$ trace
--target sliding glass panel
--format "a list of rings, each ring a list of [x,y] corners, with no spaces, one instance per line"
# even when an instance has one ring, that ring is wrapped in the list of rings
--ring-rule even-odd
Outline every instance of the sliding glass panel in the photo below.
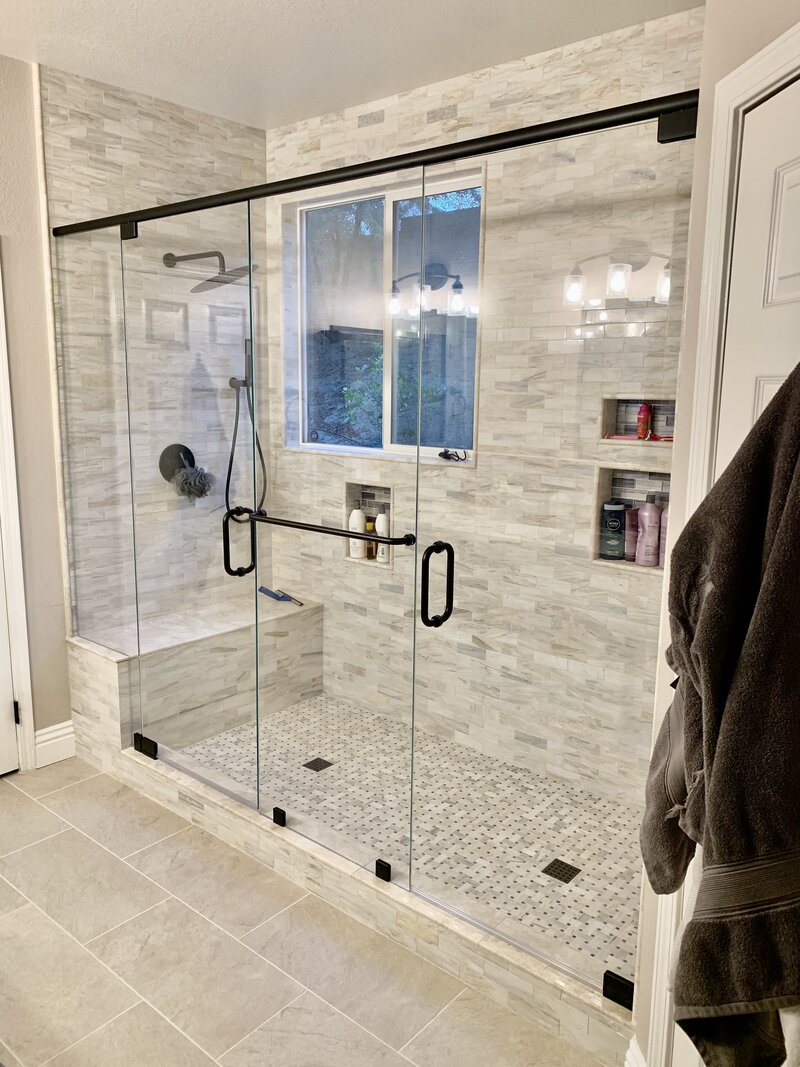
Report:
[[[159,758],[168,759],[255,806],[257,793],[256,742],[257,645],[253,591],[254,569],[238,578],[225,572],[222,539],[223,517],[230,506],[256,507],[265,479],[254,460],[252,335],[249,280],[251,263],[247,204],[240,204],[139,224],[137,237],[123,241],[128,410],[134,517],[141,730],[145,742],[157,742]],[[251,563],[250,526],[231,522],[231,566],[245,568]]]
[[[662,576],[657,549],[666,520],[689,203],[693,143],[659,145],[654,122],[488,156],[475,171],[450,165],[426,169],[425,189],[459,178],[483,216],[478,258],[472,222],[443,231],[437,210],[425,215],[424,259],[442,263],[447,274],[470,278],[468,298],[426,315],[421,384],[421,426],[450,457],[422,457],[419,498],[419,549],[445,541],[454,548],[453,615],[435,626],[447,610],[447,548],[430,551],[428,626],[417,623],[412,887],[597,984],[607,969],[633,979],[640,868],[637,834],[650,746]],[[444,390],[448,410],[475,411],[474,447],[466,427],[439,421]]]
[[[404,244],[404,279],[397,276],[396,202],[422,195],[420,172],[269,199],[252,207],[264,212],[270,265],[263,342],[257,349],[261,367],[258,410],[268,411],[269,488],[265,507],[269,518],[319,527],[308,531],[289,525],[258,524],[259,614],[273,612],[274,622],[260,629],[260,808],[267,817],[286,818],[286,825],[374,871],[378,859],[390,865],[393,880],[408,883],[415,552],[413,545],[379,545],[338,535],[349,528],[391,537],[414,533],[416,509],[416,430],[411,425],[402,449],[393,445],[390,432],[397,351],[414,354],[403,374],[403,388],[416,395],[420,318],[416,289],[421,276],[419,225],[413,244]]]

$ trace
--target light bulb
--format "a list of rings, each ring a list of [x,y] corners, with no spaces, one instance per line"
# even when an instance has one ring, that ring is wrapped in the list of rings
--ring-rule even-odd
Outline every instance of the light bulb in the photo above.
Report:
[[[563,289],[563,297],[564,305],[568,307],[582,307],[584,303],[586,292],[586,277],[581,273],[579,269],[575,268],[573,272],[565,277]]]
[[[399,294],[392,293],[387,300],[387,308],[390,316],[395,317],[401,313],[402,307]]]
[[[671,271],[668,263],[659,273],[656,285],[656,290],[654,299],[655,303],[665,305],[669,303],[671,286]]]
[[[632,270],[632,264],[618,262],[609,264],[607,279],[607,297],[620,298],[627,297],[629,281]]]
[[[466,311],[466,303],[463,291],[463,287],[456,289],[454,286],[448,294],[448,313],[451,315],[463,315]]]

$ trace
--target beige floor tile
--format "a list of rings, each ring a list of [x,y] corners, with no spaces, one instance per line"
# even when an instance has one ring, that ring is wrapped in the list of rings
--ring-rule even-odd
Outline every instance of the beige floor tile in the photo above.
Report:
[[[399,1048],[440,1011],[462,988],[461,983],[392,941],[350,918],[315,896],[309,895],[247,936],[243,941],[394,1048]]]
[[[236,937],[240,937],[264,921],[302,897],[305,891],[256,861],[197,828],[192,827],[134,855],[129,862],[171,892]]]
[[[0,1063],[5,1067],[22,1067],[19,1061],[2,1041],[0,1041]]]
[[[186,821],[106,775],[99,775],[43,797],[42,803],[118,856],[125,856],[148,846],[188,825]]]
[[[214,1062],[149,1006],[142,1002],[52,1060],[48,1067],[135,1067],[206,1067]]]
[[[296,997],[302,990],[300,986],[180,902],[170,899],[91,943],[90,949],[178,1027],[213,1057],[225,1051]]]
[[[67,828],[64,822],[38,803],[5,782],[0,781],[0,856],[33,843]]]
[[[166,898],[169,894],[73,828],[63,833],[0,859],[0,874],[82,943],[92,939]]]
[[[137,1002],[139,998],[85,950],[32,905],[27,905],[0,919],[0,1033],[27,1067],[33,1067],[62,1051]]]
[[[260,1067],[271,1062],[284,1067],[307,1067],[312,1064],[333,1067],[401,1067],[409,1062],[311,993],[307,993],[294,1003],[288,1006],[220,1059],[224,1067]]]
[[[0,918],[4,915],[24,905],[26,902],[22,896],[10,885],[0,877]]]
[[[76,758],[70,758],[34,771],[15,774],[10,780],[12,785],[33,798],[38,798],[48,793],[84,780],[97,774],[97,769]]]
[[[540,1030],[506,1009],[471,990],[466,990],[402,1050],[419,1067],[486,1067],[491,1064],[501,1064],[505,1067],[599,1067],[590,1057]]]

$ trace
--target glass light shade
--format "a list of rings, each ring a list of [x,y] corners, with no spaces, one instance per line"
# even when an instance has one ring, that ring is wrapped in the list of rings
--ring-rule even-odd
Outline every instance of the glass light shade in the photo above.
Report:
[[[448,294],[448,314],[458,316],[466,314],[466,303],[462,286],[460,289],[452,288]]]
[[[581,273],[573,273],[566,276],[564,280],[563,294],[564,305],[568,307],[582,307],[584,303],[586,294],[586,277]]]
[[[414,289],[415,293],[414,302],[414,308],[424,310],[429,306],[429,301],[430,285],[425,285],[415,284]]]
[[[655,303],[665,305],[669,303],[671,286],[671,271],[668,264],[659,273],[656,285],[656,290],[654,299]]]
[[[632,264],[618,262],[609,264],[607,279],[607,296],[611,298],[622,298],[627,297],[632,269]]]
[[[389,316],[396,317],[401,313],[402,309],[401,301],[399,293],[392,292],[387,299],[387,308]]]

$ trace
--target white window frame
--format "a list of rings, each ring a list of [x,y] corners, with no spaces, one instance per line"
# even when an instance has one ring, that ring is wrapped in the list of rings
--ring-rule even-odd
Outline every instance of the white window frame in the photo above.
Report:
[[[299,296],[297,303],[297,367],[298,438],[295,447],[303,451],[392,459],[415,460],[417,456],[440,463],[449,461],[440,459],[439,454],[444,446],[405,445],[391,442],[394,356],[393,325],[395,321],[388,311],[386,300],[393,276],[394,226],[394,205],[397,201],[473,187],[481,187],[478,264],[478,292],[482,291],[485,220],[486,184],[485,166],[461,171],[431,181],[419,182],[370,187],[362,186],[296,205],[296,274]],[[306,241],[305,220],[309,212],[323,207],[380,197],[384,198],[384,318],[383,399],[382,416],[383,446],[374,448],[311,442],[307,440],[307,339],[305,330],[307,289],[305,283],[306,272],[305,257]],[[467,459],[457,465],[462,468],[476,465],[477,451],[481,315],[479,310],[477,319],[473,408],[473,448],[466,451]]]

